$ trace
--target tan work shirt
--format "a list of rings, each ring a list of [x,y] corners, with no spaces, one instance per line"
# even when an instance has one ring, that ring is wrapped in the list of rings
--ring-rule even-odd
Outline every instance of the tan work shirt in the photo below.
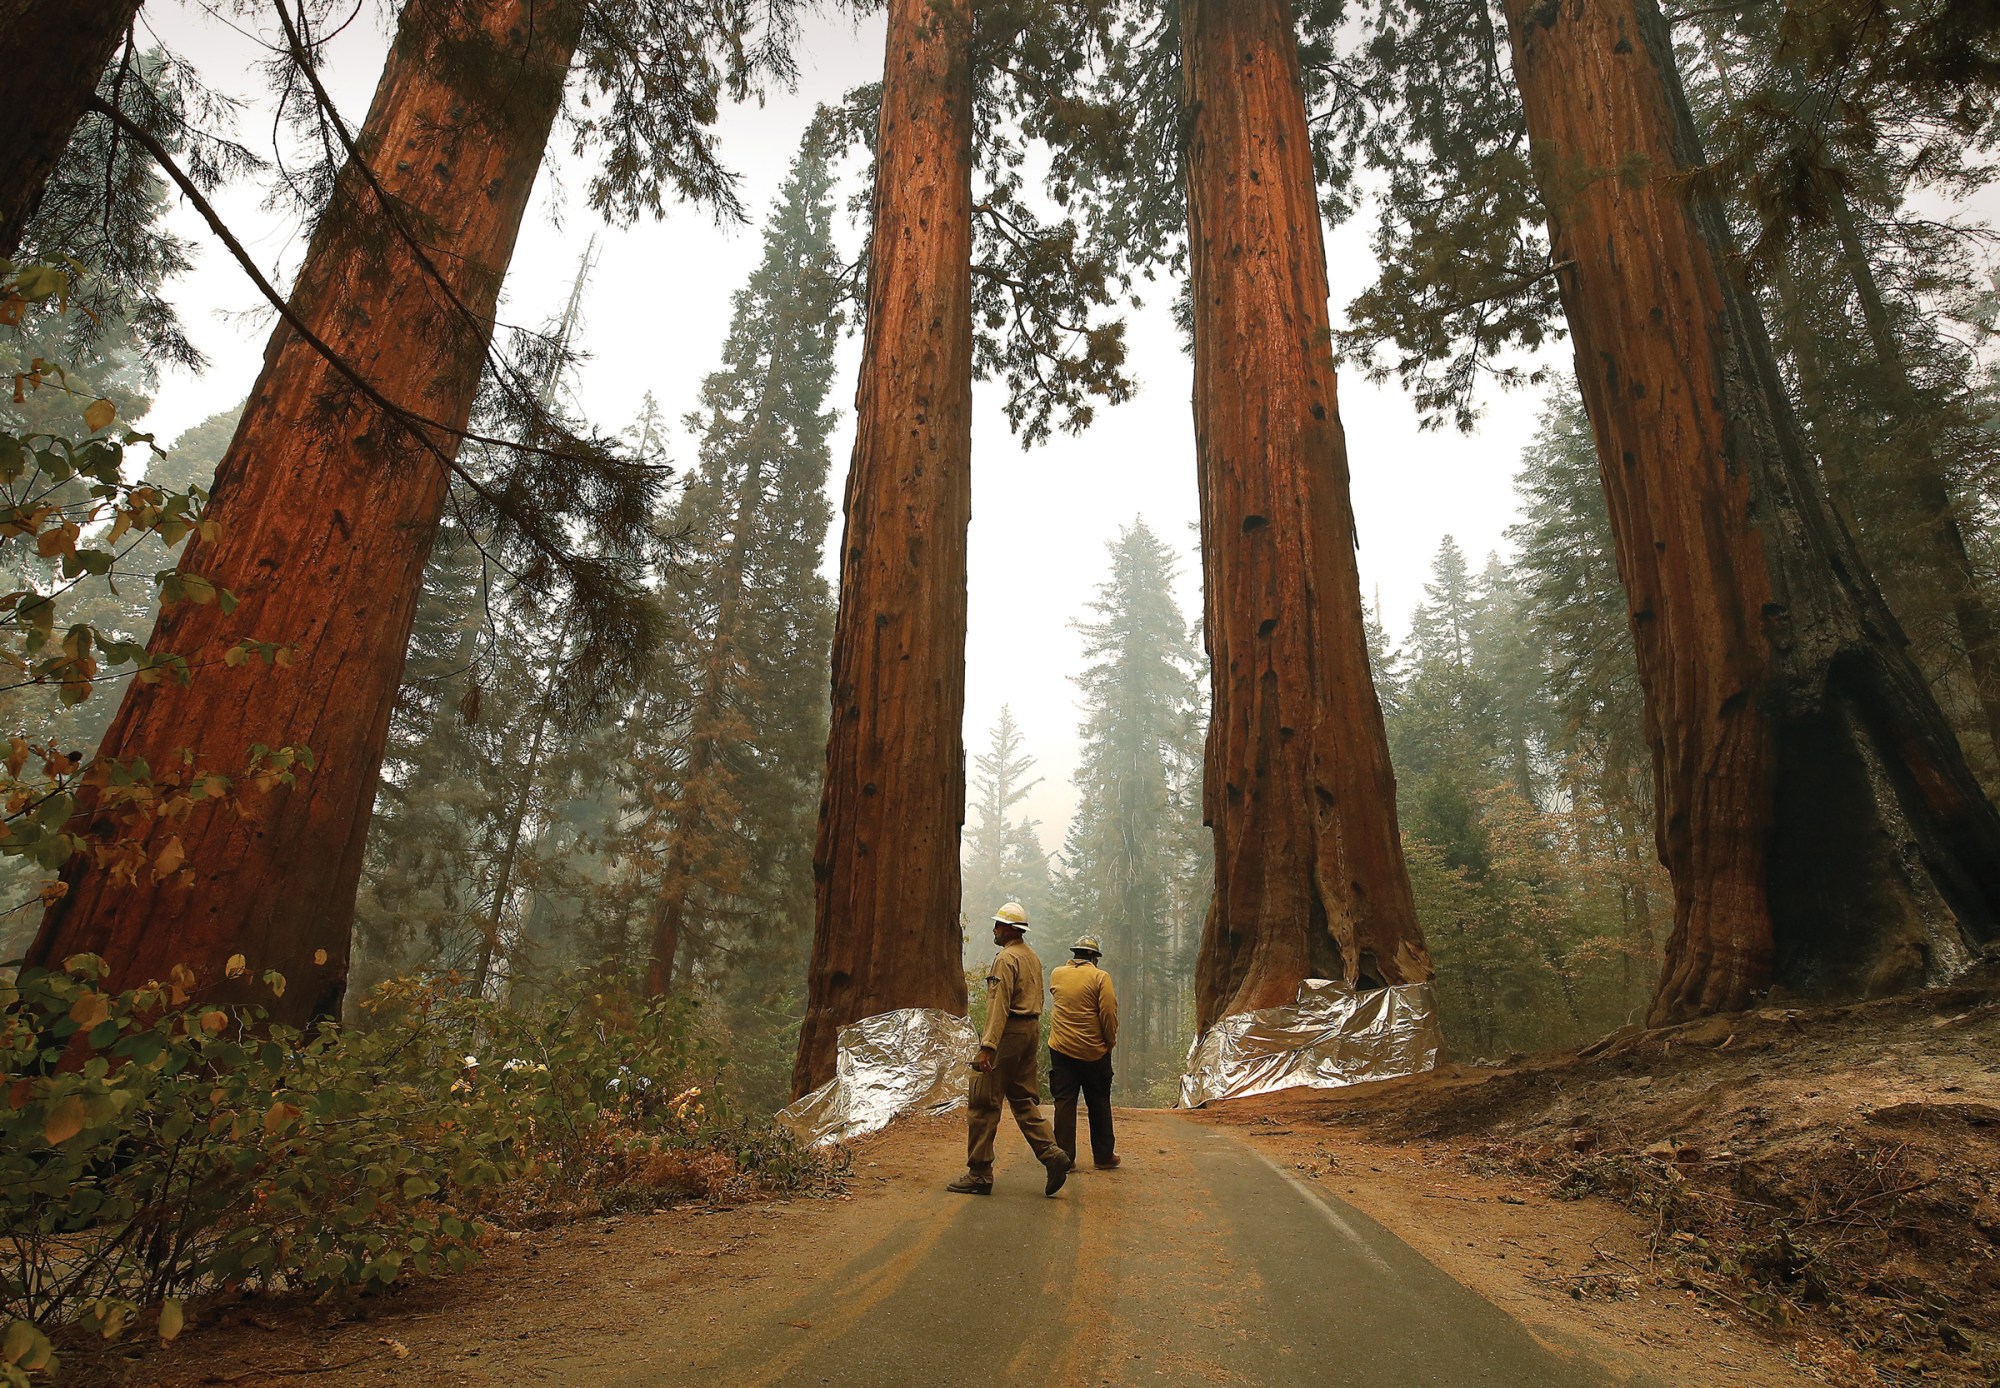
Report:
[[[1055,1002],[1049,1044],[1051,1049],[1078,1060],[1094,1061],[1108,1054],[1115,1044],[1118,1021],[1116,995],[1110,976],[1094,963],[1078,959],[1055,968],[1050,978],[1050,991]]]
[[[1039,1017],[1043,984],[1042,964],[1037,955],[1021,940],[1016,940],[999,950],[988,969],[987,980],[988,1013],[981,1045],[997,1049],[1008,1018]]]

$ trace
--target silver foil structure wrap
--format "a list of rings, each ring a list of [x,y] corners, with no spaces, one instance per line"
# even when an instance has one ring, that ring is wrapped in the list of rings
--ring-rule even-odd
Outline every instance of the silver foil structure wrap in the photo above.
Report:
[[[1295,1087],[1334,1088],[1434,1069],[1442,1044],[1432,987],[1426,983],[1357,991],[1338,981],[1309,979],[1301,984],[1295,1004],[1224,1016],[1191,1046],[1180,1088],[1180,1106],[1193,1108],[1215,1099],[1247,1097]]]
[[[910,1008],[878,1014],[844,1026],[837,1036],[836,1077],[779,1112],[775,1118],[803,1143],[815,1146],[857,1138],[884,1128],[896,1117],[912,1113],[940,1114],[965,1104],[970,1061],[976,1052],[977,1038],[968,1020],[937,1009]]]

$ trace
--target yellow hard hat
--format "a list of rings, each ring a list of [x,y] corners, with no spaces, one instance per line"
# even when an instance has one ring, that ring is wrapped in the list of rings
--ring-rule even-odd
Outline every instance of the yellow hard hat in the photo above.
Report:
[[[996,924],[1003,924],[1024,931],[1030,927],[1026,911],[1018,901],[1008,901],[995,913],[994,920]]]
[[[1090,935],[1085,935],[1077,939],[1071,948],[1073,954],[1086,954],[1094,957],[1101,956],[1102,950],[1097,937]]]

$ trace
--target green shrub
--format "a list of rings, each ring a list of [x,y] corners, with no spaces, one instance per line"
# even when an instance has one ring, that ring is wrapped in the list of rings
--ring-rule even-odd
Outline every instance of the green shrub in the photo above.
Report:
[[[824,1164],[766,1128],[729,1126],[693,1078],[704,1059],[692,1008],[667,1002],[634,1009],[614,998],[566,989],[524,1014],[457,995],[454,981],[390,983],[368,1001],[366,1026],[302,1034],[267,1023],[260,1012],[190,1005],[191,976],[116,994],[99,991],[102,961],[77,955],[59,972],[30,969],[0,986],[0,1222],[1,1383],[24,1384],[30,1371],[51,1367],[51,1333],[118,1335],[134,1323],[177,1335],[187,1299],[228,1289],[366,1289],[469,1264],[487,1223],[697,1194],[720,1199],[825,1180]]]

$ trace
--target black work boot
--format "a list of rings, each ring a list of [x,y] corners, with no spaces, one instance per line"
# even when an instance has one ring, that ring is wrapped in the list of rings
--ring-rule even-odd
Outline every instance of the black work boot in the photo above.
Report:
[[[976,1195],[989,1195],[993,1192],[991,1179],[982,1179],[968,1172],[947,1185],[947,1190],[952,1192]]]
[[[1074,1164],[1069,1158],[1058,1149],[1043,1161],[1047,1173],[1046,1196],[1053,1197],[1063,1186]]]

